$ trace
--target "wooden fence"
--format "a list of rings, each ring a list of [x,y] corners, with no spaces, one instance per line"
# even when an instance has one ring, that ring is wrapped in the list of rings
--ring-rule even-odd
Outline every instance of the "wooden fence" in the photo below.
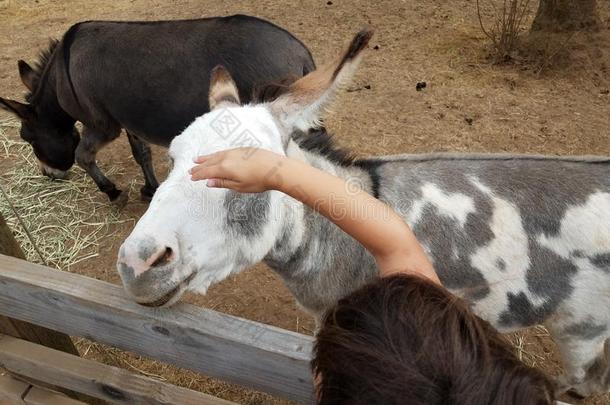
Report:
[[[127,299],[121,287],[94,279],[37,265],[12,257],[0,255],[0,315],[109,345],[161,361],[302,403],[313,403],[313,390],[309,363],[313,340],[307,336],[186,304],[179,304],[170,309],[142,307]],[[207,395],[161,382],[12,336],[0,335],[0,366],[17,375],[118,404],[227,404],[231,403]]]
[[[302,403],[314,403],[309,363],[313,340],[307,336],[186,304],[180,304],[170,309],[141,307],[127,299],[119,286],[82,276],[52,269],[0,254],[0,315],[106,344]],[[231,402],[106,365],[8,335],[0,334],[0,367],[27,379],[118,404],[170,404],[231,405]],[[0,394],[4,388],[19,394],[9,402],[33,405],[61,404],[66,405],[83,403],[55,395],[21,381],[0,379]]]

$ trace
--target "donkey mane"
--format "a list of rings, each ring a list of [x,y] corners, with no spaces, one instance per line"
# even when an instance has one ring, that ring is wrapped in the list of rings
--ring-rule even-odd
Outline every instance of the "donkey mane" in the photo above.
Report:
[[[304,150],[310,152],[320,155],[328,159],[333,163],[346,167],[351,166],[357,163],[357,159],[354,153],[349,150],[336,145],[333,135],[329,134],[324,127],[316,129],[311,129],[307,132],[300,131],[296,131],[291,134],[292,139]]]
[[[329,160],[330,162],[342,167],[357,167],[368,173],[371,183],[371,187],[370,192],[375,198],[379,198],[380,178],[376,169],[385,162],[384,160],[376,158],[360,158],[350,150],[336,145],[333,135],[328,133],[324,127],[316,129],[311,129],[307,132],[300,131],[296,131],[291,134],[291,138],[304,150]]]
[[[41,77],[50,61],[52,56],[56,49],[60,41],[56,39],[50,39],[48,47],[39,53],[37,61],[32,68],[35,74],[34,79],[35,86],[34,89],[26,94],[25,98],[28,103],[31,103],[35,93],[37,92],[38,86],[40,82]]]

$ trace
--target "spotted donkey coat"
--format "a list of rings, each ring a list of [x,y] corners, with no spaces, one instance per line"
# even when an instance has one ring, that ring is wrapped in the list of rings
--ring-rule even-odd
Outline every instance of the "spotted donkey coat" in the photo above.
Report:
[[[239,106],[236,88],[227,73],[212,79],[212,95],[221,94],[215,109],[198,119],[173,141],[168,152],[175,163],[166,181],[158,189],[148,209],[120,249],[117,266],[127,293],[139,302],[148,305],[171,305],[187,290],[205,293],[210,285],[263,260],[279,273],[300,304],[318,318],[333,303],[377,276],[374,260],[364,248],[330,221],[279,191],[243,195],[229,190],[207,188],[203,182],[191,182],[188,172],[196,156],[236,147],[230,137],[217,133],[214,124],[224,117],[234,117],[246,133],[254,134],[260,147],[301,160],[358,185],[395,209],[410,225],[431,258],[444,286],[470,302],[475,312],[504,332],[544,323],[558,344],[568,369],[561,385],[583,395],[610,390],[610,187],[610,158],[578,157],[568,158],[502,155],[405,155],[356,160],[335,148],[324,130],[308,130],[319,121],[319,114],[342,83],[351,76],[371,33],[361,32],[336,65],[316,70],[289,87],[288,92],[270,103]]]
[[[610,159],[590,157],[559,157],[502,155],[400,155],[353,161],[332,147],[329,137],[323,132],[295,137],[310,164],[360,185],[396,210],[410,225],[431,259],[444,286],[470,302],[475,312],[504,333],[539,324],[546,326],[559,346],[571,377],[565,384],[587,381],[581,387],[576,383],[575,391],[584,394],[609,390],[610,383]],[[281,276],[304,309],[318,315],[340,298],[376,276],[376,267],[371,255],[331,222],[305,207],[303,216],[285,224],[284,235],[266,258],[266,262]]]

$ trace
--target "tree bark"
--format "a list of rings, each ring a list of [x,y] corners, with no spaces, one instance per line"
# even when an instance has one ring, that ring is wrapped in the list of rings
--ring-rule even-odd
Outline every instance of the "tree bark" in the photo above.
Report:
[[[566,31],[589,30],[598,30],[601,22],[597,10],[597,4],[596,0],[540,0],[540,2],[537,14],[532,25],[532,31],[551,31],[555,32]]]

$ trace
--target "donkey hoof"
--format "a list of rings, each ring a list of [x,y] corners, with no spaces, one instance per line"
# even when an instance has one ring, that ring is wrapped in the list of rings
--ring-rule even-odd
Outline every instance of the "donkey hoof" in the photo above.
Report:
[[[128,200],[128,194],[118,190],[117,189],[118,193],[114,198],[111,198],[111,203],[115,206],[119,208],[123,208],[126,204]]]
[[[141,200],[145,202],[150,202],[152,199],[157,188],[153,189],[145,186],[140,189],[140,192]]]

